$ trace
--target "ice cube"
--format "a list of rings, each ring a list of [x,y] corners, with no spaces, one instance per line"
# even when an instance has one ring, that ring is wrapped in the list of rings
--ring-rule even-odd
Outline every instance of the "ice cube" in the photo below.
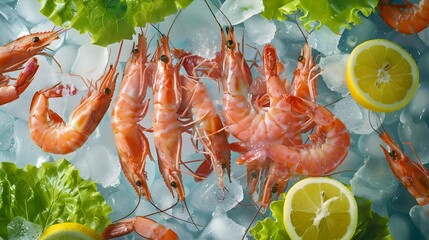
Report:
[[[16,156],[13,148],[9,148],[9,150],[4,151],[0,151],[0,162],[16,162]]]
[[[243,22],[247,19],[263,11],[264,7],[262,1],[258,0],[226,0],[222,5],[219,12],[216,14],[216,18],[223,22],[225,26],[228,24],[223,15],[223,13],[232,25],[236,25]]]
[[[425,80],[429,79],[429,68],[426,66],[429,66],[429,50],[422,55],[421,56],[418,61],[418,66],[420,78],[421,80]],[[420,84],[425,84],[426,86],[426,81],[420,81]],[[429,29],[428,27],[427,29]]]
[[[350,96],[348,96],[335,103],[335,105],[332,110],[332,113],[344,123],[349,131],[353,133],[360,134],[368,134],[373,132],[373,127],[376,128],[379,124],[383,122],[384,117],[384,113],[377,113],[371,112],[357,104],[355,100]]]
[[[422,52],[424,52],[427,48],[427,47],[423,41],[419,38],[417,34],[403,34],[396,31],[392,31],[387,37],[387,39],[399,45],[406,50],[416,59],[418,59]]]
[[[361,17],[361,23],[357,25],[352,26],[352,29],[345,29],[340,39],[340,43],[338,47],[342,51],[350,53],[353,49],[355,47],[365,41],[372,39],[377,38],[378,30],[377,26],[372,21],[365,17]]]
[[[365,158],[355,150],[350,148],[347,156],[343,163],[334,171],[337,172],[341,172],[340,176],[344,179],[345,177],[349,182],[352,177],[353,177],[354,173],[355,172],[359,170],[362,166]],[[337,177],[336,173],[333,178]]]
[[[425,28],[425,29],[419,32],[418,35],[421,40],[428,46],[429,46],[429,28]]]
[[[276,35],[276,37],[282,40],[283,42],[288,43],[301,43],[305,42],[306,38],[302,31],[301,33],[300,27],[297,23],[291,21],[285,20],[287,21],[275,21],[276,26],[279,30]],[[302,30],[304,28],[302,27],[301,27]]]
[[[415,95],[411,101],[406,107],[402,113],[401,115],[406,115],[413,119],[414,122],[418,122],[422,120],[428,116],[429,108],[429,97],[427,93],[429,92],[429,84],[425,82],[424,82],[422,83],[421,83]],[[401,116],[403,118],[407,116]]]
[[[327,86],[330,90],[338,92],[343,96],[346,96],[349,92],[346,81],[346,75],[345,71],[347,62],[350,54],[333,54],[320,59],[319,66],[322,70],[322,74],[321,75]]]
[[[193,190],[190,197],[190,204],[197,209],[206,212],[212,212],[216,209],[221,209],[226,212],[235,207],[237,204],[243,200],[243,188],[236,180],[232,178],[232,182],[226,185],[227,189],[221,190],[218,185],[215,174],[211,174],[208,178],[198,185],[196,189]]]
[[[37,1],[19,0],[18,0],[15,7],[16,12],[24,19],[31,24],[37,24],[45,20],[46,18],[45,16],[40,13],[41,4]]]
[[[7,226],[8,235],[10,240],[31,240],[38,239],[42,232],[42,226],[39,225],[29,221],[24,218],[20,216],[17,216],[12,219]]]
[[[366,135],[362,135],[359,137],[358,146],[360,152],[367,156],[370,156],[381,159],[385,158],[385,156],[380,146],[381,145],[385,146],[384,145],[383,141],[381,140],[379,136],[376,132],[372,132],[372,133]]]
[[[244,24],[245,29],[250,42],[255,43],[259,45],[263,45],[270,42],[273,39],[277,29],[276,28],[275,24],[273,22],[266,19],[259,15],[255,15],[245,21]]]
[[[1,134],[10,129],[13,128],[14,122],[14,118],[1,109],[0,112],[0,134]]]
[[[31,164],[39,167],[43,162],[49,161],[49,153],[44,152],[41,148],[34,143],[30,136],[30,134],[27,121],[21,119],[17,119],[14,123],[14,141],[15,147],[14,145],[16,156],[16,164],[21,168],[27,165],[27,164]]]
[[[425,237],[427,239],[429,239],[429,204],[427,204],[423,206],[416,205],[410,209],[410,210],[409,214],[411,218],[415,225]]]
[[[389,198],[393,196],[398,186],[398,181],[392,173],[390,168],[387,163],[385,159],[379,159],[372,157],[367,157],[363,166],[355,173],[354,177],[350,181],[352,188],[354,194],[372,200],[376,204],[380,204],[385,202]]]
[[[91,37],[89,33],[81,34],[76,30],[74,28],[70,28],[72,29],[67,30],[65,40],[67,44],[75,45],[79,46],[91,42]]]
[[[12,41],[22,36],[29,34],[29,32],[22,19],[18,15],[16,11],[7,4],[1,2],[0,5],[0,46],[2,46],[7,43]]]
[[[112,192],[106,196],[106,202],[112,207],[113,211],[109,216],[113,219],[119,219],[129,214],[134,208],[137,204],[137,195],[135,192],[131,192],[122,185],[118,185],[118,186],[106,188]],[[146,201],[143,198],[142,201]],[[142,204],[143,202],[139,203]]]
[[[402,111],[403,110],[399,110],[397,111],[385,113],[385,117],[383,121],[383,124],[392,124],[396,123],[399,119],[400,115]]]
[[[64,73],[70,73],[72,66],[77,55],[78,47],[74,45],[71,45],[67,44],[65,45],[64,45],[55,52],[54,58],[59,62],[60,66],[54,63],[53,66],[56,72],[61,72],[62,69],[63,74]],[[61,65],[61,69],[60,68]]]
[[[308,41],[310,46],[326,56],[336,53],[340,52],[338,48],[337,47],[341,36],[342,35],[333,33],[328,27],[324,26],[323,26],[318,30],[316,30],[312,31],[308,38]]]
[[[406,218],[400,214],[394,214],[389,217],[389,227],[391,235],[396,239],[411,239],[411,232],[412,230],[411,225],[412,223]]]
[[[209,223],[204,229],[199,238],[203,240],[224,240],[243,239],[247,239],[247,237],[243,237],[245,233],[245,227],[238,224],[231,219],[227,217],[225,213],[214,212],[212,220]]]
[[[79,149],[75,156],[70,162],[76,163],[76,168],[83,172],[89,171],[89,178],[100,183],[104,187],[113,186],[119,184],[119,177],[121,169],[116,152],[102,143],[98,141],[89,142]],[[83,164],[79,162],[84,162]],[[85,168],[87,165],[87,169]]]
[[[174,192],[175,197],[174,199],[172,195],[165,184],[166,184],[163,179],[164,178],[157,178],[149,187],[150,190],[152,195],[152,199],[156,206],[160,209],[165,209],[169,208],[174,205],[177,201],[177,194],[178,193]],[[171,215],[172,213],[172,209],[170,209],[166,211],[166,212]],[[185,188],[185,190],[185,195],[187,192]],[[162,215],[165,216],[167,215]]]
[[[423,121],[416,123],[411,120],[402,122],[402,121],[398,124],[398,128],[399,138],[401,143],[407,142],[411,143],[413,147],[404,144],[402,149],[405,153],[410,159],[416,159],[415,154],[417,154],[421,161],[424,164],[429,162],[429,146],[426,141],[427,141],[427,136],[429,136],[429,128],[426,122]],[[415,153],[414,154],[412,147],[415,149]],[[403,120],[403,118],[400,119]]]
[[[107,48],[98,46],[91,44],[83,44],[79,49],[75,60],[71,69],[71,73],[81,76],[86,79],[93,81],[93,82],[98,79],[103,75],[106,70],[107,62],[108,64],[109,54]]]

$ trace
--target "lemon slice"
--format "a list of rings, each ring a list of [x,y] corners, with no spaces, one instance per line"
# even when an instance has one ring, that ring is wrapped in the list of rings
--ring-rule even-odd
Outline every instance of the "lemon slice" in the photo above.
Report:
[[[324,239],[351,239],[356,229],[358,216],[356,201],[351,191],[344,185],[336,180],[326,177],[311,177],[302,180],[293,185],[285,197],[284,210],[284,222],[286,230],[291,239]]]
[[[419,72],[416,63],[410,54],[400,46],[394,43],[384,39],[374,39],[362,43],[353,49],[348,60],[346,70],[346,79],[348,87],[352,96],[359,104],[368,109],[379,112],[388,112],[398,110],[408,104],[415,94],[419,84]]]
[[[67,223],[61,223],[52,225],[47,228],[43,233],[40,238],[40,240],[59,240],[57,239],[66,240],[100,240],[103,238],[99,234],[92,229],[84,225],[77,223],[73,223],[69,222]]]

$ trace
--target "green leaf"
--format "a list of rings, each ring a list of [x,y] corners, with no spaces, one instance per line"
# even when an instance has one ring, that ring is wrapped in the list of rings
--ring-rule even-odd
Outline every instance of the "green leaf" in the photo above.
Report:
[[[73,27],[81,33],[91,33],[93,43],[98,45],[105,46],[112,43],[121,41],[123,39],[132,39],[132,36],[135,32],[135,27],[143,27],[148,23],[156,23],[164,20],[164,18],[188,6],[193,0],[84,0],[38,0],[41,4],[41,8],[40,12],[57,25],[65,27]]]
[[[107,204],[103,197],[97,190],[94,182],[85,180],[80,177],[78,172],[65,158],[52,163],[43,163],[40,169],[34,166],[28,165],[23,169],[18,168],[15,164],[6,162],[0,163],[0,237],[7,239],[8,237],[7,226],[15,217],[20,216],[31,222],[39,225],[44,229],[50,225],[62,222],[75,222],[83,224],[101,233],[103,230],[111,221],[108,215],[112,210]]]
[[[284,20],[286,15],[292,14],[298,11],[302,13],[301,17],[299,18],[306,29],[311,29],[314,21],[316,24],[316,29],[319,29],[323,25],[325,25],[335,33],[339,33],[342,27],[350,28],[351,24],[358,25],[361,21],[359,14],[360,13],[365,16],[369,16],[377,5],[379,0],[316,0],[318,1],[310,0],[281,0],[279,1],[263,0],[265,9],[261,15],[269,19],[273,19]]]

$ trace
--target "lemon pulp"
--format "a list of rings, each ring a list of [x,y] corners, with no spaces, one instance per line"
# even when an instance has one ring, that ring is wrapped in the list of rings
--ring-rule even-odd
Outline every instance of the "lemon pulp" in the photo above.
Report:
[[[351,239],[357,226],[357,204],[351,191],[341,183],[333,179],[325,177],[311,177],[300,181],[293,186],[288,192],[285,199],[284,212],[284,222],[286,230],[291,239]]]
[[[419,79],[419,73],[417,65],[411,55],[405,50],[398,45],[385,39],[373,39],[365,42],[359,45],[351,52],[346,69],[346,79],[348,87],[352,96],[360,105],[371,110],[381,112],[388,112],[397,110],[404,107],[410,101],[417,91]]]

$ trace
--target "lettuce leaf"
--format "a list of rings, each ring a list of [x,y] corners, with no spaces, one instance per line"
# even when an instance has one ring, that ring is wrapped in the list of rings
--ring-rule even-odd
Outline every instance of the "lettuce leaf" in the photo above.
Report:
[[[120,41],[123,39],[132,39],[132,36],[135,32],[135,27],[139,26],[143,27],[148,23],[156,23],[164,20],[164,18],[188,6],[193,0],[84,0],[38,0],[41,4],[40,12],[57,25],[65,27],[71,27],[77,29],[81,34],[91,32],[92,39],[92,43],[103,46]]]
[[[92,228],[100,233],[111,221],[108,215],[112,210],[107,204],[102,195],[97,191],[95,183],[81,178],[78,171],[65,158],[52,163],[43,163],[40,169],[34,166],[28,165],[23,169],[18,168],[15,164],[6,162],[0,163],[0,237],[8,240],[7,226],[11,220],[18,216],[22,217],[31,222],[42,226],[43,230],[51,225],[62,222],[77,222]]]
[[[351,24],[358,25],[361,21],[359,14],[360,13],[366,16],[369,16],[377,5],[379,0],[316,0],[318,1],[310,0],[278,0],[274,1],[270,0],[263,0],[265,10],[261,15],[268,19],[272,19],[285,20],[286,16],[294,13],[298,11],[302,12],[300,19],[303,25],[307,29],[311,29],[314,21],[316,24],[316,29],[319,29],[323,25],[325,25],[335,33],[339,33],[342,27],[350,28]]]
[[[392,240],[394,239],[389,230],[389,217],[383,217],[371,211],[372,203],[370,200],[365,199],[355,196],[358,207],[358,225],[352,240],[371,239]],[[250,231],[250,234],[257,240],[288,240],[290,239],[285,229],[283,221],[283,211],[284,199],[287,193],[283,193],[279,201],[273,201],[270,206],[272,217],[268,217],[261,221],[258,221]]]

